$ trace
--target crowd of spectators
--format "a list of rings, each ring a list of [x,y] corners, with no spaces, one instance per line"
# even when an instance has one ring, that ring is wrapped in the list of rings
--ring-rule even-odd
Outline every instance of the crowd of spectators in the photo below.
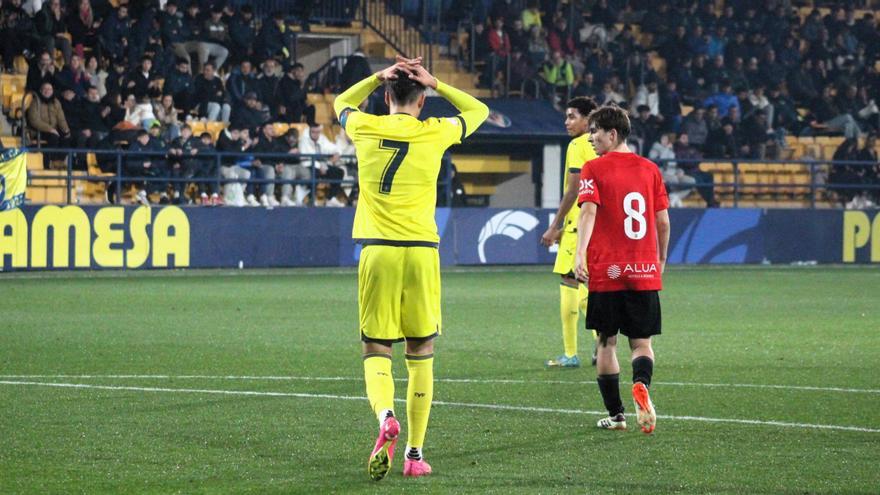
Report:
[[[787,136],[841,135],[854,139],[880,130],[880,76],[876,68],[880,46],[879,14],[869,8],[858,14],[853,2],[837,2],[824,17],[817,8],[802,18],[788,0],[770,0],[760,3],[742,0],[727,0],[720,11],[712,1],[597,0],[586,2],[566,2],[547,0],[454,0],[453,12],[465,13],[458,21],[473,24],[475,60],[484,64],[479,82],[486,87],[508,86],[529,96],[533,87],[560,106],[570,96],[591,96],[600,104],[612,102],[630,108],[634,126],[633,143],[644,156],[654,149],[684,150],[690,159],[779,159]],[[667,174],[699,179],[697,165],[681,162]],[[699,189],[708,203],[714,204],[710,186]],[[695,109],[683,117],[682,105]]]
[[[27,141],[54,148],[126,149],[143,153],[124,160],[125,177],[169,178],[171,183],[150,180],[137,196],[143,202],[158,197],[164,202],[218,204],[224,200],[232,205],[301,205],[310,191],[304,183],[311,180],[313,161],[296,157],[301,152],[326,154],[333,158],[313,163],[318,180],[350,179],[356,164],[341,162],[337,144],[325,138],[314,107],[307,102],[305,68],[291,57],[292,31],[280,12],[259,20],[249,4],[186,0],[158,2],[122,2],[115,8],[108,0],[50,1],[22,6],[21,0],[6,0],[0,7],[0,35],[4,71],[13,72],[17,56],[28,60],[26,87],[33,97],[24,114]],[[223,158],[218,170],[215,151],[249,153],[284,153],[292,156],[288,159]],[[341,206],[350,202],[351,189],[329,184],[326,205]],[[224,195],[210,182],[201,182],[194,195],[186,196],[186,178],[237,179],[223,182]],[[220,122],[225,126],[216,142],[208,132],[193,136],[192,128],[200,122]],[[306,123],[308,131],[301,134],[292,126],[285,136],[274,136],[275,123]],[[116,160],[109,155],[98,164],[106,172],[116,172]],[[46,169],[65,157],[44,153]],[[270,180],[277,178],[301,183],[287,183],[276,191]],[[86,169],[85,156],[78,156],[73,165],[77,169]],[[343,135],[336,140],[350,151]],[[110,188],[111,199],[118,193]]]

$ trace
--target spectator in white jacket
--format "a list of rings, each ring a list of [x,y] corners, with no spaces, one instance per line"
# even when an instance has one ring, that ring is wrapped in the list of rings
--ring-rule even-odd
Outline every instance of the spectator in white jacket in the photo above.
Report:
[[[684,174],[683,170],[677,167],[677,164],[672,159],[676,158],[670,138],[669,134],[663,134],[658,142],[654,143],[649,153],[649,158],[660,166],[667,188],[671,207],[681,207],[684,199],[694,190],[695,178]]]
[[[319,124],[314,124],[309,126],[309,132],[304,134],[300,137],[299,148],[300,154],[304,156],[300,159],[308,167],[314,167],[314,173],[317,180],[328,185],[328,189],[325,206],[341,207],[346,205],[347,198],[339,183],[345,176],[344,170],[339,166],[340,156],[337,146],[326,137],[323,132],[323,126]],[[317,155],[313,159],[308,155]]]

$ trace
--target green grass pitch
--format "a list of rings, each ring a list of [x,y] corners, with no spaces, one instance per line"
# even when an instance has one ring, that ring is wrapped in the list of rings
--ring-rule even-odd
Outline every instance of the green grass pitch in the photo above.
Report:
[[[665,278],[663,335],[655,340],[657,359],[652,395],[660,416],[655,435],[642,435],[631,414],[627,433],[599,431],[594,426],[602,407],[592,367],[555,372],[543,369],[543,360],[561,352],[557,280],[548,267],[445,270],[444,333],[437,343],[435,402],[424,453],[436,472],[426,479],[404,480],[399,457],[387,479],[377,484],[367,479],[366,460],[376,435],[376,422],[365,399],[357,329],[356,276],[352,270],[209,271],[132,273],[2,275],[0,358],[0,493],[375,493],[379,489],[394,493],[636,493],[827,494],[880,492],[880,296],[880,270],[871,267],[745,268],[671,268]],[[397,398],[404,397],[406,373],[401,349],[396,349]],[[628,350],[620,350],[623,382],[629,382]],[[589,339],[580,333],[581,355],[588,354]],[[622,392],[629,412],[633,410],[625,384]],[[402,401],[397,416],[406,418]]]

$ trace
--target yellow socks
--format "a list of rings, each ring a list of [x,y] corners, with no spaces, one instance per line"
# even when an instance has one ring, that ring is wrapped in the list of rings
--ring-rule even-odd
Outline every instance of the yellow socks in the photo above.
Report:
[[[424,442],[429,418],[433,395],[433,354],[423,355],[416,355],[406,354],[406,364],[409,374],[407,396],[408,448],[421,448]]]
[[[394,383],[392,375],[392,367],[391,354],[366,354],[363,358],[367,397],[374,412],[378,418],[380,413],[386,410],[393,410],[394,392]]]
[[[577,329],[579,297],[578,289],[560,283],[560,311],[562,326],[564,348],[564,352],[567,357],[571,357],[577,355]]]

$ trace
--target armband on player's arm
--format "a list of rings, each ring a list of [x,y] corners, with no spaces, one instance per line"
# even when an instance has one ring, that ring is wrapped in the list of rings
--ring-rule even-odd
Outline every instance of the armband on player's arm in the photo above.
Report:
[[[371,75],[357,83],[341,94],[334,100],[334,110],[341,125],[344,129],[347,120],[348,114],[353,111],[357,111],[358,106],[378,87],[382,84],[376,75]]]
[[[458,116],[461,120],[463,125],[462,134],[462,139],[473,133],[487,118],[489,114],[489,108],[483,103],[476,98],[464,92],[442,82],[437,80],[436,92],[446,99],[457,108],[461,112]]]

